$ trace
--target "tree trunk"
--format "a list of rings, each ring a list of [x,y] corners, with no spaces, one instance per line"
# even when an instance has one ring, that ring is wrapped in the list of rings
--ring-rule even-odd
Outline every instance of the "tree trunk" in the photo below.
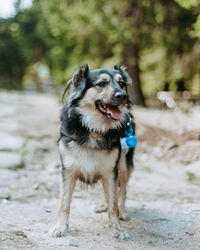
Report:
[[[132,1],[129,6],[123,14],[124,18],[129,19],[129,24],[127,25],[127,29],[129,29],[131,33],[132,31],[132,36],[127,38],[127,39],[124,44],[124,46],[122,58],[123,63],[127,68],[127,70],[129,74],[132,79],[132,85],[128,87],[128,90],[130,101],[134,104],[145,106],[145,99],[141,89],[140,72],[139,66],[140,54],[140,48],[141,42],[139,34],[139,32],[143,23],[143,9],[140,1]]]
[[[124,63],[123,63],[127,68],[127,70],[132,80],[132,84],[128,87],[128,92],[130,101],[134,104],[138,105],[145,106],[145,100],[144,96],[142,92],[141,85],[140,77],[139,60],[139,47],[137,44],[133,44],[130,46],[131,45],[127,46],[130,48],[125,48],[125,52],[123,60]]]

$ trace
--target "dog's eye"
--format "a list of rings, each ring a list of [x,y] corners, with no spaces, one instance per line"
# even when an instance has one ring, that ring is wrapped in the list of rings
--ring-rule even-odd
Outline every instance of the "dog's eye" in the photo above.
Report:
[[[125,83],[124,81],[120,81],[119,84],[122,89],[124,88],[126,84]]]
[[[102,87],[100,88],[104,88],[108,83],[106,81],[102,81],[98,83],[97,86]]]

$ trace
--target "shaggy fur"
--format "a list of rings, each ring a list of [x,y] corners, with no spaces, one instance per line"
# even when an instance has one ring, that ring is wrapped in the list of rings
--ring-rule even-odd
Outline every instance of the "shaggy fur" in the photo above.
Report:
[[[68,231],[70,204],[75,184],[77,179],[87,184],[93,184],[101,180],[103,185],[110,224],[114,229],[120,238],[129,238],[128,234],[120,225],[119,218],[126,220],[127,216],[125,209],[126,189],[127,183],[133,168],[133,149],[130,149],[126,155],[122,155],[121,151],[120,138],[125,136],[124,131],[124,127],[132,116],[128,107],[127,84],[130,83],[130,79],[124,68],[115,66],[114,69],[98,69],[90,71],[87,65],[80,68],[74,75],[72,79],[67,84],[64,94],[67,94],[67,100],[61,112],[61,121],[60,138],[58,144],[62,167],[61,170],[61,203],[57,223],[52,230],[52,235],[58,237],[66,235]]]

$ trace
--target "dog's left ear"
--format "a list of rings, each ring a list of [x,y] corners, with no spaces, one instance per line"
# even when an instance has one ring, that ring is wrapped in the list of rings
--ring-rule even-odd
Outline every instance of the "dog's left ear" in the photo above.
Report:
[[[89,72],[89,68],[87,64],[85,65],[80,67],[75,73],[72,80],[75,87],[76,88],[83,82],[85,82],[88,76]]]
[[[128,73],[126,71],[126,67],[124,66],[119,66],[115,64],[114,67],[115,70],[119,71],[119,72],[122,76],[123,80],[125,81],[127,85],[131,85],[132,84],[132,80]]]

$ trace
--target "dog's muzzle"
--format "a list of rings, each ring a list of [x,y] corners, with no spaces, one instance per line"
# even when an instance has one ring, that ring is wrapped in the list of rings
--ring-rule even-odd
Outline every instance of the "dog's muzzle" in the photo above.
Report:
[[[127,99],[127,97],[126,93],[125,93],[121,91],[116,91],[112,99],[114,103],[112,104],[117,105],[119,105],[124,104]]]
[[[124,92],[120,91],[116,91],[113,95],[109,102],[105,103],[101,101],[100,100],[96,102],[96,108],[105,116],[110,120],[120,120],[122,116],[122,112],[119,107],[124,104],[127,99],[127,95]]]

